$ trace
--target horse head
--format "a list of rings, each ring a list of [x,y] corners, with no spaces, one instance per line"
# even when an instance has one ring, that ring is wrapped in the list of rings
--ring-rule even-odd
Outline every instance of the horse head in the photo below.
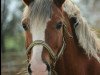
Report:
[[[26,36],[26,46],[28,53],[27,51],[29,65],[28,68],[30,74],[35,75],[47,75],[52,73],[50,72],[54,72],[55,65],[57,61],[62,54],[65,47],[64,31],[66,29],[65,14],[64,9],[63,11],[62,6],[65,1],[65,0],[34,0],[23,0],[26,5],[26,9],[23,18],[22,23],[24,30],[25,28]]]

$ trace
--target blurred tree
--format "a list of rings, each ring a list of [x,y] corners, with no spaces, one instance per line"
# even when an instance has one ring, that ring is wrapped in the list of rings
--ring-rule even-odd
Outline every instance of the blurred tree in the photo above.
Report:
[[[5,46],[4,42],[5,38],[5,31],[6,33],[5,28],[4,26],[6,22],[7,12],[7,0],[1,0],[1,51],[4,52],[5,50]]]
[[[1,49],[2,53],[3,53],[8,50],[7,45],[11,45],[14,46],[9,49],[11,50],[18,50],[16,48],[22,49],[23,45],[23,39],[22,41],[23,37],[23,30],[21,26],[21,19],[23,6],[21,0],[1,0],[1,40],[2,38],[1,43]],[[9,42],[12,40],[13,41],[15,42]],[[19,47],[14,47],[17,46]],[[12,39],[10,40],[8,39]],[[14,40],[15,39],[17,40]]]

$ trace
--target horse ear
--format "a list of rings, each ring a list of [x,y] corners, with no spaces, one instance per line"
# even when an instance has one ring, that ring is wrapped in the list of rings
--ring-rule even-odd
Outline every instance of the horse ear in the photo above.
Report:
[[[23,2],[27,5],[28,5],[33,1],[35,0],[23,0]]]
[[[61,7],[65,1],[66,0],[53,0],[55,4],[59,7]]]

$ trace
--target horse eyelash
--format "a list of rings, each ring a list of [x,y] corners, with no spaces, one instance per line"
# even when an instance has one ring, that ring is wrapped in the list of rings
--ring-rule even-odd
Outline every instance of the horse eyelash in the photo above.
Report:
[[[62,25],[62,22],[58,22],[56,25],[56,29],[58,30],[61,29]]]
[[[29,27],[27,27],[29,26],[23,23],[22,25],[24,29],[24,30],[28,30]]]

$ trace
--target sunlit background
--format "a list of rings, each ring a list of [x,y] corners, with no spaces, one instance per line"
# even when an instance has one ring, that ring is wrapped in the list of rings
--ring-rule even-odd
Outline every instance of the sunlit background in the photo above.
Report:
[[[2,45],[1,50],[1,75],[17,75],[18,72],[23,68],[25,68],[25,64],[26,56],[25,52],[26,52],[25,48],[25,44],[24,31],[21,25],[21,22],[22,14],[24,6],[22,2],[22,0],[1,0],[1,22],[2,26],[1,35],[1,47]],[[80,9],[81,13],[87,20],[91,27],[93,27],[97,32],[98,37],[100,37],[100,0],[71,0],[73,1],[77,4]]]

